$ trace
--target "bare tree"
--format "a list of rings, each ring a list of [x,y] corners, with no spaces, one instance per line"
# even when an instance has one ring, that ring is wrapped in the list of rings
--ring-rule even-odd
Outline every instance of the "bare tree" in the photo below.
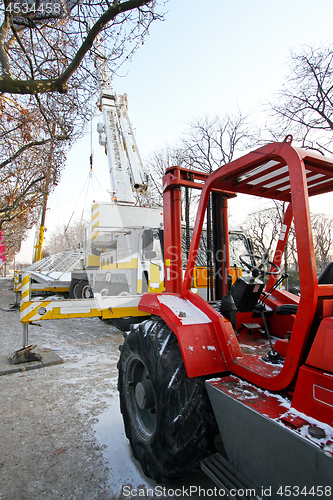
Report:
[[[148,198],[146,198],[147,202],[150,206],[163,206],[163,185],[162,180],[167,168],[172,166],[187,167],[184,156],[184,152],[181,145],[176,147],[167,146],[154,152],[150,158],[146,161],[147,168],[149,175],[150,192]]]
[[[84,239],[84,231],[88,224],[86,220],[73,220],[69,225],[65,226],[65,225],[56,227],[51,233],[46,235],[46,239],[45,248],[44,254],[52,254],[62,252],[68,250],[74,250],[82,247]]]
[[[216,116],[213,118],[205,117],[190,123],[188,128],[181,138],[178,145],[173,147],[169,146],[154,153],[147,163],[149,167],[154,203],[161,205],[163,193],[162,178],[167,168],[171,166],[177,166],[209,173],[227,163],[231,161],[238,154],[248,148],[252,140],[246,119],[239,113],[236,115],[226,115],[222,117]],[[191,201],[194,202],[198,199],[198,194],[191,193]]]
[[[189,168],[210,173],[223,165],[232,161],[236,155],[247,149],[253,140],[250,135],[247,120],[239,111],[237,115],[227,114],[222,117],[218,116],[211,118],[207,116],[191,123],[189,129],[183,139],[183,148],[185,155],[185,160]]]
[[[278,211],[276,207],[272,207],[251,213],[244,221],[243,228],[251,239],[253,246],[254,253],[257,255],[262,256],[267,252],[271,260],[273,256],[271,251],[273,250],[281,228],[281,219]]]
[[[332,260],[333,255],[332,251],[333,235],[333,218],[328,216],[324,214],[314,214],[311,219],[316,259],[317,271],[318,273],[322,272],[325,268]]]
[[[24,0],[2,0],[0,7],[1,20],[0,35],[0,62],[2,73],[0,81],[0,92],[31,94],[50,92],[67,93],[69,80],[77,71],[81,70],[81,75],[87,77],[91,70],[91,61],[84,57],[91,51],[96,36],[102,34],[109,50],[106,55],[114,72],[124,60],[128,59],[142,41],[152,21],[160,16],[156,11],[157,3],[150,0],[139,0],[115,1],[102,0],[91,2],[72,0],[54,1],[32,0],[28,2]]]
[[[270,261],[274,257],[272,252],[275,248],[279,237],[287,207],[287,203],[275,200],[271,207],[251,213],[244,221],[243,228],[251,240],[253,245],[254,251],[257,255],[261,256],[268,252]],[[299,285],[298,272],[298,262],[297,253],[295,232],[293,223],[292,222],[289,232],[287,241],[285,246],[281,268],[282,272],[290,274],[284,283],[287,289],[291,286]]]
[[[0,228],[4,223],[12,221],[15,217],[30,214],[33,219],[45,192],[49,192],[59,182],[61,170],[64,164],[66,150],[78,134],[78,129],[73,131],[73,125],[78,119],[79,107],[74,107],[69,95],[55,103],[51,95],[40,101],[36,96],[21,96],[17,99],[3,96],[0,100]]]
[[[304,47],[300,53],[291,53],[289,64],[290,69],[285,82],[274,101],[270,104],[275,122],[272,128],[274,136],[278,135],[280,139],[290,133],[303,145],[320,151],[332,153],[333,109],[333,44],[316,48],[309,46]]]
[[[27,229],[32,229],[34,221],[22,214],[11,221],[5,224],[2,233],[2,235],[5,246],[6,261],[9,263],[13,260],[14,256],[20,251],[21,245],[25,238],[27,234]]]

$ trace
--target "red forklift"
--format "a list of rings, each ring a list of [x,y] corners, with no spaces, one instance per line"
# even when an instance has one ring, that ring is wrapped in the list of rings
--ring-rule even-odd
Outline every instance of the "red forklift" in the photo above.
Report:
[[[135,457],[140,463],[145,474],[159,482],[182,477],[199,465],[220,488],[238,498],[333,497],[333,262],[317,277],[308,197],[333,191],[333,160],[311,151],[292,147],[292,137],[288,136],[283,143],[270,143],[226,165],[209,175],[176,167],[169,168],[164,177],[164,238],[165,292],[144,294],[138,307],[151,315],[150,319],[132,327],[126,334],[119,361],[119,392],[125,430]],[[287,202],[282,229],[271,261],[264,255],[243,254],[239,257],[249,270],[231,283],[228,232],[228,200],[238,194],[248,195],[250,211],[252,196]],[[192,291],[193,276],[203,225],[211,218],[212,250],[211,294],[207,300]],[[184,275],[182,270],[181,187],[202,190]],[[290,293],[281,286],[286,276],[279,271],[292,220],[295,228],[299,263],[300,297]]]

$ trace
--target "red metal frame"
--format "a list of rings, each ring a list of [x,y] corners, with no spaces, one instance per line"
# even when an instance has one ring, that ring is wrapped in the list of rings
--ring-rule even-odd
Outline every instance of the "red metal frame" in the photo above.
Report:
[[[320,347],[324,343],[333,344],[330,327],[319,329],[320,342],[316,340],[316,331],[323,316],[333,315],[333,285],[318,285],[313,242],[312,237],[308,196],[333,191],[333,162],[312,152],[293,148],[290,142],[269,144],[249,154],[222,167],[209,176],[175,167],[168,170],[164,178],[164,205],[166,292],[190,303],[209,318],[209,323],[184,325],[181,320],[177,320],[169,308],[161,307],[157,295],[144,295],[140,303],[140,309],[161,316],[176,334],[182,351],[185,367],[189,376],[212,374],[226,370],[264,389],[279,391],[292,387],[297,378],[300,367],[309,359],[316,359],[316,369],[333,373],[333,354],[329,359],[324,356],[325,362],[321,364]],[[213,191],[221,192],[227,198],[241,193],[289,202],[285,217],[283,229],[272,261],[279,265],[282,257],[291,223],[294,217],[300,274],[301,294],[297,314],[290,317],[273,317],[270,322],[276,335],[278,328],[291,328],[290,340],[283,342],[286,358],[283,366],[264,364],[260,356],[243,353],[234,331],[229,322],[200,297],[191,292],[192,278],[209,195]],[[183,280],[181,261],[181,209],[180,186],[186,186],[202,189],[185,275]],[[274,309],[281,304],[298,302],[297,298],[282,290],[277,290],[265,302]],[[311,387],[311,370],[302,370],[302,378],[307,377],[307,386]],[[332,386],[325,388],[325,377],[320,380],[322,392],[331,390]],[[225,231],[228,236],[227,218],[223,215]],[[268,280],[267,289],[274,283],[275,277]],[[295,400],[298,408],[302,398],[297,396]],[[205,349],[208,337],[212,349]],[[300,389],[300,384],[296,384],[296,394]],[[317,372],[314,379],[319,380]]]

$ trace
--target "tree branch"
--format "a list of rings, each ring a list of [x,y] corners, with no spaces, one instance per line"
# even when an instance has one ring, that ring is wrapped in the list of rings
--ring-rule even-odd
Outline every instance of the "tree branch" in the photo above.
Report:
[[[25,197],[31,188],[36,184],[41,181],[45,180],[45,174],[35,179],[31,182],[22,193],[17,197],[13,203],[6,207],[0,208],[0,216],[3,221],[10,221],[19,215],[30,209],[30,204],[35,202],[37,198],[39,193],[35,193],[32,199],[27,202],[25,207],[19,211],[19,213],[12,214],[13,211],[18,209],[21,202]]]
[[[56,135],[58,136],[50,137],[50,138],[38,141],[30,141],[32,142],[26,144],[17,150],[11,157],[7,158],[4,162],[0,163],[0,169],[3,168],[14,160],[19,156],[25,151],[33,147],[38,146],[44,145],[52,141],[57,140],[67,140],[69,137],[65,135]]]
[[[11,78],[10,73],[6,71],[4,76],[0,80],[0,92],[8,92],[18,94],[31,94],[53,92],[65,93],[69,90],[67,83],[69,79],[79,67],[87,52],[92,48],[94,40],[106,25],[120,14],[143,6],[151,2],[153,0],[129,0],[122,3],[115,2],[109,8],[98,20],[91,28],[87,36],[72,61],[63,73],[56,79],[46,79],[34,80],[34,79],[22,81]],[[0,61],[1,59],[1,27],[0,34]]]

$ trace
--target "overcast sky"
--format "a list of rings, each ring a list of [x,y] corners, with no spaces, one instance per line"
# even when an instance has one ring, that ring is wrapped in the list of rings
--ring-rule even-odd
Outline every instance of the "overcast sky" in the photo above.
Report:
[[[319,45],[332,42],[333,1],[329,0],[217,0],[206,2],[195,0],[169,0],[166,6],[167,11],[164,22],[156,22],[151,28],[150,34],[130,62],[122,67],[120,76],[113,80],[114,90],[119,94],[127,93],[130,119],[135,130],[137,143],[142,157],[147,158],[153,151],[176,143],[191,121],[204,116],[236,112],[239,108],[244,115],[249,114],[253,116],[281,85],[288,70],[286,64],[291,50],[298,52],[303,45]],[[67,224],[74,210],[74,219],[79,219],[85,207],[85,217],[89,219],[89,207],[93,200],[108,201],[106,189],[110,187],[106,157],[98,143],[98,135],[96,131],[97,118],[93,123],[94,178],[93,187],[88,193],[84,185],[89,173],[90,133],[74,146],[68,157],[67,164],[60,184],[50,197],[46,224],[50,233],[56,224]],[[31,236],[23,245],[17,260],[31,261],[33,241]]]

